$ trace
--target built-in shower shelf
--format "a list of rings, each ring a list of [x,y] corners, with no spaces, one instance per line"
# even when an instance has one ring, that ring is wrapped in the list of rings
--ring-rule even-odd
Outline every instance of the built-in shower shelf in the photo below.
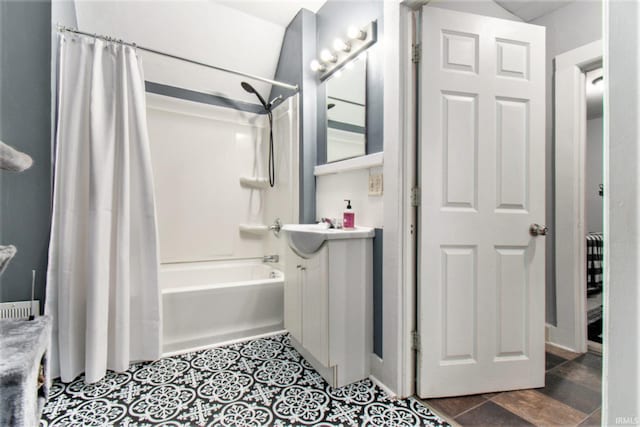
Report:
[[[269,182],[267,178],[257,177],[240,177],[240,182],[241,186],[248,188],[259,189],[265,189],[269,187]]]
[[[270,228],[266,225],[262,224],[240,224],[239,227],[240,232],[243,233],[257,235],[263,235],[267,233],[269,229]]]

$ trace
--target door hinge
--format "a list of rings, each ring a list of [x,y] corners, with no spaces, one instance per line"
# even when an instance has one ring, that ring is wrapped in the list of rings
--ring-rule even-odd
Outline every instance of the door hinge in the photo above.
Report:
[[[422,51],[420,42],[412,45],[412,62],[415,63],[419,63],[421,59],[421,53]]]
[[[413,187],[411,190],[411,205],[414,207],[419,207],[421,203],[421,194],[420,187]]]
[[[412,350],[414,350],[418,352],[421,352],[420,340],[420,336],[418,332],[419,331],[413,331],[412,334]]]

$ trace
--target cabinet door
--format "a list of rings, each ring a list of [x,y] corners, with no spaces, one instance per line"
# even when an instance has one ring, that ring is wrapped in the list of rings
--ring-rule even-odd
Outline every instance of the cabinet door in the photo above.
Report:
[[[285,251],[285,272],[284,295],[284,327],[298,342],[302,343],[302,319],[301,315],[302,309],[302,285],[301,281],[302,277],[302,273],[300,269],[303,260],[294,253],[288,246]]]
[[[302,273],[302,343],[305,349],[311,353],[316,359],[326,366],[329,366],[328,305],[328,250],[326,244],[322,249],[303,262]]]

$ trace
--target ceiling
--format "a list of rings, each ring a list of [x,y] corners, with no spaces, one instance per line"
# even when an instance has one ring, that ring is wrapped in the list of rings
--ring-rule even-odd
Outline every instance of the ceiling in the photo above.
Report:
[[[134,42],[140,45],[221,67],[267,78],[273,78],[277,68],[285,27],[245,13],[212,0],[184,1],[180,0],[160,1],[104,0],[76,0],[77,26],[84,30]],[[257,103],[256,97],[242,89],[241,82],[247,78],[202,67],[139,50],[139,55],[143,58],[145,79],[153,82],[252,103]],[[262,82],[248,80],[264,98],[268,97],[272,86]]]
[[[495,0],[498,4],[520,18],[527,22],[529,22],[537,18],[547,14],[577,0]]]
[[[211,0],[227,7],[233,8],[258,18],[265,20],[283,27],[286,27],[302,7],[315,13],[327,0]]]

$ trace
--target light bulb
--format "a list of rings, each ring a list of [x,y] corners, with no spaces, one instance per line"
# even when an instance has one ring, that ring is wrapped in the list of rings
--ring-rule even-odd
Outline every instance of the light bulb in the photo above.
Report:
[[[355,26],[350,26],[347,31],[347,34],[350,39],[356,39],[363,40],[366,36],[366,32],[363,31]]]
[[[339,38],[336,38],[333,43],[333,46],[334,50],[339,51],[349,52],[351,48],[350,44],[346,42]]]
[[[320,56],[323,62],[333,62],[335,63],[337,60],[336,56],[329,50],[328,49],[324,49],[323,51],[322,49]]]
[[[312,71],[316,72],[318,71],[322,71],[326,70],[326,67],[317,60],[315,58],[313,61],[312,59],[310,66]]]

